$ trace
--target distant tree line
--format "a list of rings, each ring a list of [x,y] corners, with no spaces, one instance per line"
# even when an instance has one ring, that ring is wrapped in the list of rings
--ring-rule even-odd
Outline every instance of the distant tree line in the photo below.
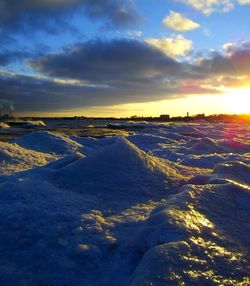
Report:
[[[114,117],[87,117],[83,116],[63,117],[25,117],[19,118],[25,120],[46,120],[53,119],[53,120],[57,119],[72,120],[76,119],[97,120],[107,120],[111,121],[116,120],[122,120],[133,121],[140,122],[138,121],[157,122],[190,122],[197,121],[216,122],[220,123],[233,122],[250,122],[250,114],[239,114],[241,115],[235,114],[215,114],[206,116],[203,112],[203,114],[198,114],[190,116],[188,114],[185,116],[176,116],[172,117],[169,115],[165,114],[158,117],[146,116],[138,116],[134,115],[134,116],[120,118]]]

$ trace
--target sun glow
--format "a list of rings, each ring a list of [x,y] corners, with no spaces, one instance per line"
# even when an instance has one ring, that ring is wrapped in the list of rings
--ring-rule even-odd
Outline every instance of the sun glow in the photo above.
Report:
[[[221,101],[222,106],[225,111],[225,113],[233,113],[237,114],[250,113],[250,88],[240,88],[238,89],[231,89],[226,92],[222,97],[222,103]]]

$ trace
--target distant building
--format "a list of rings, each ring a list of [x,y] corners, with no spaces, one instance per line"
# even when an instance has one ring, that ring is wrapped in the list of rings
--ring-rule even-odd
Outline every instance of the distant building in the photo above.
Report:
[[[169,120],[170,118],[171,117],[167,114],[165,115],[160,115],[160,119],[163,120]]]

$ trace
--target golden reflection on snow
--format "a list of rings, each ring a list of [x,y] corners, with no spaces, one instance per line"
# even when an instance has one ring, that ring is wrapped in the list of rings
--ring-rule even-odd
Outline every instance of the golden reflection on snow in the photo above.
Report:
[[[217,244],[213,241],[205,239],[199,236],[191,236],[188,241],[189,241],[190,250],[182,256],[182,260],[187,263],[183,271],[183,275],[184,274],[194,281],[198,279],[199,281],[202,277],[206,280],[213,283],[213,285],[249,285],[250,282],[249,277],[243,277],[241,281],[232,278],[219,275],[217,271],[218,267],[223,267],[223,264],[231,265],[233,267],[232,271],[235,270],[240,270],[240,266],[236,263],[245,259],[242,253],[233,251]]]
[[[204,228],[213,230],[214,226],[213,223],[208,220],[205,216],[196,210],[194,208],[192,205],[190,205],[188,211],[184,210],[179,210],[175,209],[170,210],[170,215],[176,219],[178,223],[179,223],[185,226],[185,228],[191,231],[191,230],[200,233],[204,230]]]
[[[239,182],[234,181],[236,180],[225,179],[226,181],[232,184],[237,186],[238,187],[245,189],[250,190],[250,187],[248,185],[239,183]]]
[[[197,210],[196,210],[194,205],[190,204],[185,210],[177,209],[173,209],[169,210],[169,213],[176,223],[186,229],[190,235],[186,241],[189,250],[181,255],[181,259],[186,265],[183,270],[183,274],[189,277],[193,281],[197,281],[203,278],[214,285],[242,285],[240,286],[250,285],[250,277],[244,276],[239,279],[219,275],[217,271],[218,267],[223,267],[224,264],[232,268],[232,273],[237,270],[242,271],[246,262],[244,252],[233,250],[229,247],[226,248],[221,245],[221,238],[223,241],[223,237],[214,224],[204,215]],[[170,269],[170,277],[172,277],[173,281],[177,281],[178,269],[172,268],[174,269]],[[195,193],[191,192],[192,199],[195,199]],[[184,277],[180,277],[181,280]]]
[[[197,246],[203,248],[205,251],[206,256],[212,260],[214,260],[215,257],[223,256],[229,262],[237,261],[243,257],[244,256],[240,253],[233,252],[223,247],[218,245],[214,242],[209,240],[206,240],[201,237],[196,237],[192,236],[191,238],[190,236],[190,241]]]

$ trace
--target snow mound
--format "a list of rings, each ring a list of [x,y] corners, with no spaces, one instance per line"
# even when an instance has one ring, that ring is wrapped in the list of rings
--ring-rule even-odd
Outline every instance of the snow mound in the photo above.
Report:
[[[23,122],[25,127],[29,128],[34,127],[46,127],[46,124],[42,121],[25,121]]]
[[[31,169],[35,167],[44,165],[51,161],[51,160],[55,160],[57,157],[52,155],[25,149],[16,144],[6,143],[4,142],[0,142],[0,174],[9,174],[14,172],[26,170]]]
[[[47,168],[52,169],[60,169],[80,159],[86,157],[81,153],[77,152],[75,153],[69,154],[63,157],[64,158],[58,158],[60,159],[51,162],[45,166],[46,170]]]
[[[225,148],[221,147],[223,146],[218,145],[216,141],[210,138],[206,138],[208,137],[195,141],[194,139],[194,143],[192,147],[193,150],[198,153],[221,153],[225,152]]]
[[[196,128],[192,128],[191,130],[184,130],[181,132],[179,133],[182,135],[189,137],[195,138],[199,138],[206,137],[207,135]]]
[[[250,154],[247,149],[250,142],[249,125],[202,124],[177,124],[160,126],[148,124],[147,128],[134,130],[135,135],[124,138],[115,136],[100,139],[58,135],[48,132],[37,132],[18,138],[21,144],[0,143],[0,193],[0,284],[9,286],[58,285],[124,286],[175,285],[250,285],[249,273],[250,201]],[[54,126],[71,128],[76,123],[67,121],[55,120]],[[26,172],[11,173],[28,168],[34,168]]]
[[[250,150],[250,144],[242,142],[241,140],[232,140],[222,139],[218,140],[207,137],[203,137],[205,138],[191,140],[185,145],[188,147],[192,148],[192,150],[196,153],[202,154],[215,153],[221,153],[232,152],[236,153],[249,152]]]
[[[65,154],[73,153],[77,151],[80,147],[81,149],[82,145],[70,139],[66,136],[58,134],[54,134],[50,132],[45,131],[41,131],[39,132],[34,132],[30,134],[17,138],[14,142],[24,148],[34,150],[40,152],[46,153]]]
[[[9,125],[5,124],[7,123],[0,122],[0,129],[4,129],[9,128]]]
[[[156,148],[160,145],[158,144],[167,144],[172,141],[164,137],[160,136],[145,134],[135,134],[137,135],[128,136],[128,140],[140,148],[146,151],[152,149],[152,148]]]
[[[239,161],[228,161],[230,162],[226,162],[218,164],[214,167],[214,171],[213,172],[218,178],[230,180],[240,184],[246,185],[250,185],[250,175],[249,177],[250,171],[250,165]]]
[[[243,140],[235,139],[230,139],[230,138],[226,140],[224,139],[221,143],[222,146],[227,149],[228,152],[250,152],[250,144],[242,141]],[[246,141],[245,139],[244,141]]]
[[[74,141],[82,145],[86,146],[90,146],[90,147],[96,144],[98,140],[98,139],[91,137],[82,137],[74,136],[70,136],[69,138]]]
[[[180,163],[187,166],[203,168],[213,168],[215,164],[221,163],[221,162],[225,161],[225,157],[224,157],[220,154],[218,154],[214,153],[216,154],[198,155],[188,155],[187,157],[180,161]]]
[[[81,149],[82,152],[87,156],[109,145],[114,143],[117,139],[119,137],[115,136],[108,136],[101,139],[98,139],[90,137],[84,137],[70,136],[70,140],[71,139],[76,142],[83,145],[83,146]]]
[[[172,132],[180,134],[184,136],[191,137],[195,137],[199,138],[200,137],[204,137],[205,135],[203,132],[198,129],[201,126],[198,124],[194,124],[190,123],[192,124],[179,124],[169,125],[169,129]]]
[[[42,121],[30,121],[26,120],[24,121],[20,120],[16,120],[14,121],[8,121],[8,124],[12,127],[27,128],[31,128],[46,127],[46,124]]]
[[[116,123],[111,123],[107,124],[107,127],[113,129],[142,129],[147,128],[151,126],[156,126],[153,124],[149,124],[149,123],[145,121],[140,122],[128,121],[130,122]]]
[[[118,138],[115,143],[109,145],[94,153],[71,164],[60,170],[55,174],[53,179],[62,187],[82,192],[88,190],[94,193],[101,190],[109,190],[109,192],[114,192],[114,195],[120,191],[126,191],[126,193],[134,192],[137,193],[145,192],[154,194],[158,190],[164,190],[164,182],[172,182],[179,179],[175,169],[164,163],[160,159],[146,154],[126,139],[124,138]]]
[[[75,249],[90,242],[81,234],[81,211],[86,213],[86,208],[84,208],[84,200],[75,194],[61,192],[45,181],[37,181],[28,178],[20,180],[8,182],[0,184],[0,201],[1,199],[0,212],[1,225],[0,232],[0,261],[1,285],[68,285],[81,285],[82,275],[80,274],[84,267],[90,268],[89,258],[85,253],[92,254],[92,249],[88,250],[84,250],[76,256]],[[86,275],[87,270],[83,271],[84,275]],[[79,233],[75,231],[79,228]]]
[[[165,205],[156,208],[149,218],[146,226],[137,239],[137,243],[141,248],[141,252],[145,253],[137,268],[131,278],[131,286],[152,285],[179,285],[179,281],[184,281],[189,285],[240,285],[249,282],[249,266],[250,258],[246,255],[249,245],[250,225],[249,221],[250,209],[250,194],[248,189],[230,184],[218,186],[209,185],[203,186],[196,186],[188,185],[182,188],[180,193],[169,198]]]

